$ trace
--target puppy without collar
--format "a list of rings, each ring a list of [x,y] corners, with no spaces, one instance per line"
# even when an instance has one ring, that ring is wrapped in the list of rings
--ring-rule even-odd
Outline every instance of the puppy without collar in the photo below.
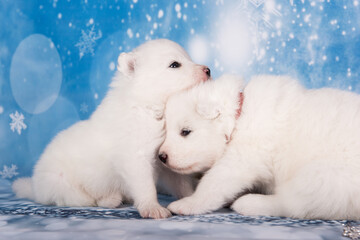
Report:
[[[58,134],[46,148],[36,165],[32,177],[14,181],[13,188],[18,197],[24,197],[32,199],[39,203],[62,206],[85,206],[118,207],[125,199],[133,202],[142,217],[157,218],[163,218],[171,215],[169,211],[158,203],[155,184],[159,178],[158,186],[178,197],[186,196],[192,193],[193,189],[192,183],[189,177],[176,174],[160,165],[155,159],[157,151],[164,138],[164,128],[163,111],[167,98],[174,93],[191,87],[210,78],[210,70],[205,66],[195,64],[182,47],[172,41],[161,39],[147,42],[129,53],[121,53],[118,59],[118,70],[111,84],[111,88],[105,98],[92,115],[89,120],[79,122]]]

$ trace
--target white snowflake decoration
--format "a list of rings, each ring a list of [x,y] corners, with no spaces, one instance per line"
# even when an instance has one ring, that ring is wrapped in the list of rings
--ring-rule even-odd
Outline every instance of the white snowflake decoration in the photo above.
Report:
[[[26,129],[27,127],[27,126],[24,122],[25,116],[17,111],[14,113],[12,113],[9,115],[12,120],[12,122],[10,124],[10,128],[14,133],[15,131],[16,130],[19,135],[21,135],[21,131]]]
[[[94,48],[96,43],[96,40],[100,39],[102,36],[102,32],[99,30],[97,34],[94,29],[94,24],[88,32],[86,32],[83,30],[81,30],[82,37],[81,35],[79,42],[75,45],[77,48],[78,46],[80,59],[87,53],[91,53],[93,56],[94,52]]]
[[[0,171],[0,174],[3,179],[7,178],[10,179],[19,174],[16,170],[18,169],[16,165],[12,164],[11,167],[9,167],[5,165],[3,167],[3,171]]]

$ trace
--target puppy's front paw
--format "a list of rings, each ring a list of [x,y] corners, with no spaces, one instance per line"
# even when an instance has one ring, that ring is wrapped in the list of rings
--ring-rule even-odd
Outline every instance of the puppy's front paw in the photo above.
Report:
[[[170,205],[169,203],[168,209],[172,212],[179,215],[193,215],[205,213],[207,211],[204,211],[200,208],[196,206],[197,204],[188,197],[174,202],[173,201]]]
[[[141,217],[146,218],[160,219],[165,218],[172,216],[171,212],[166,208],[165,208],[160,205],[151,205],[153,206],[149,206],[138,209],[141,216]]]

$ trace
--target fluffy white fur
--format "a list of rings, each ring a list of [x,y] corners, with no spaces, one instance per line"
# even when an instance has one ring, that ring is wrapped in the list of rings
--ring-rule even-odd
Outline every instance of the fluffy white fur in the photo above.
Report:
[[[171,97],[167,105],[165,114],[166,122],[166,139],[159,152],[167,155],[167,167],[182,173],[189,173],[208,170],[193,195],[171,203],[168,207],[173,213],[189,215],[209,212],[232,202],[232,209],[243,215],[265,215],[312,219],[360,219],[360,96],[350,92],[326,88],[310,90],[306,90],[296,81],[288,77],[278,76],[256,76],[244,87],[242,80],[235,77],[226,76],[221,79],[205,83],[187,92]],[[236,111],[239,107],[239,91],[244,93],[244,100],[240,117],[235,119]],[[191,131],[186,137],[181,136],[182,128]]]
[[[129,53],[122,53],[118,59],[118,70],[111,84],[111,88],[103,101],[93,114],[89,120],[79,122],[58,134],[46,148],[35,167],[32,178],[20,179],[14,182],[13,188],[18,197],[24,197],[32,199],[39,203],[62,206],[97,206],[113,208],[118,206],[125,200],[133,201],[142,217],[157,218],[167,217],[171,215],[169,211],[158,203],[155,184],[158,177],[161,186],[177,197],[187,196],[193,192],[193,187],[189,177],[184,177],[169,170],[160,165],[155,159],[157,151],[164,138],[164,129],[163,110],[167,99],[170,95],[193,86],[198,83],[209,78],[209,68],[193,63],[187,53],[177,44],[169,40],[161,39],[147,42]],[[181,64],[170,67],[173,62],[177,62]]]

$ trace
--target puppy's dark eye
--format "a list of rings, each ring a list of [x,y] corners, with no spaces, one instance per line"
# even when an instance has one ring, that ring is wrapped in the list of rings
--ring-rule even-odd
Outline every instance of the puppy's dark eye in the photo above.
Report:
[[[181,130],[180,135],[184,137],[188,136],[191,132],[191,130],[185,128]]]
[[[180,68],[181,66],[181,64],[179,62],[175,61],[173,62],[169,65],[169,68]]]

